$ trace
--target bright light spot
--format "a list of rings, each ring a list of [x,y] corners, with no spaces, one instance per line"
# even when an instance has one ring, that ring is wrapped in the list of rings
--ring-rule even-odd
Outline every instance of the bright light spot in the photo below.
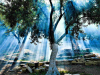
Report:
[[[89,40],[87,40],[86,43],[89,44]]]
[[[90,0],[86,0],[87,4],[89,1]]]
[[[99,57],[100,57],[100,53],[91,52],[94,54]]]
[[[45,0],[45,2],[48,6],[50,4],[49,0]]]
[[[56,4],[60,1],[58,0],[52,0],[53,5],[54,4]],[[46,5],[47,4],[50,4],[49,0],[45,0]]]
[[[7,4],[7,3],[11,5],[11,2],[8,2],[8,0],[1,0],[0,3],[2,3]]]

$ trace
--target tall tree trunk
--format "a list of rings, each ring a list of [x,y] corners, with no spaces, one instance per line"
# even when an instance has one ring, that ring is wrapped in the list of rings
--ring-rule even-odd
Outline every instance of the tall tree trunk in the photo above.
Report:
[[[22,43],[21,45],[20,42],[18,42],[19,46],[19,54],[15,57],[14,62],[13,61],[11,68],[10,66],[10,70],[14,69],[12,68],[15,67],[17,61],[19,56],[20,56],[21,51],[23,50],[24,45],[27,38],[27,34],[24,38],[23,42]]]
[[[56,66],[56,61],[55,63],[57,53],[58,51],[58,45],[56,41],[55,42],[54,33],[56,28],[62,16],[63,15],[60,16],[56,23],[54,29],[53,26],[53,19],[52,19],[54,11],[54,7],[51,0],[49,0],[51,8],[50,19],[49,32],[49,37],[50,45],[52,46],[50,46],[52,50],[50,58],[50,62],[48,71],[47,71],[46,75],[60,75],[60,74]]]
[[[58,51],[58,44],[55,43],[51,45],[52,50],[50,58],[50,62],[48,71],[47,71],[46,75],[60,75],[60,74],[56,66],[56,61],[55,63],[57,53]]]
[[[27,34],[24,38],[24,39],[21,45],[20,46],[19,50],[19,54],[18,57],[20,55],[21,51],[22,51],[26,41],[27,37]]]
[[[18,40],[18,45],[20,50],[21,44],[19,37],[17,40]],[[18,51],[17,50],[17,52],[18,52]]]
[[[74,48],[72,40],[72,36],[70,34],[70,39],[72,47],[72,56],[74,56]]]

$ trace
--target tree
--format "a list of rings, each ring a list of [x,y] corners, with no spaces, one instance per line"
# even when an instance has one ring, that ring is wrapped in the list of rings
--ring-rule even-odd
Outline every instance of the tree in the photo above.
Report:
[[[19,10],[17,11],[21,13],[19,14],[18,15],[15,11],[13,14],[15,15],[13,16],[17,18],[13,19],[15,20],[9,21],[10,19],[7,21],[11,23],[10,25],[13,30],[14,28],[16,25],[15,25],[18,21],[18,24],[21,20],[22,24],[21,22],[22,25],[20,27],[27,29],[30,27],[31,29],[31,33],[32,31],[31,35],[32,43],[36,41],[37,42],[38,42],[38,38],[40,37],[41,32],[43,32],[44,36],[44,38],[48,37],[50,42],[50,46],[52,50],[52,52],[50,58],[50,63],[48,71],[46,75],[60,75],[56,66],[56,63],[55,62],[58,49],[58,45],[59,41],[63,39],[63,37],[67,35],[68,34],[72,35],[70,36],[75,36],[77,38],[79,33],[83,31],[81,29],[82,25],[82,22],[81,24],[79,20],[81,19],[80,16],[82,12],[81,10],[81,12],[76,10],[76,8],[74,6],[72,1],[68,1],[68,2],[64,0],[59,0],[61,1],[57,3],[60,3],[60,8],[57,10],[61,13],[60,14],[57,18],[56,23],[55,20],[52,18],[54,18],[56,10],[52,2],[52,0],[49,0],[51,8],[51,9],[50,13],[49,18],[47,17],[49,21],[50,21],[49,24],[48,35],[46,35],[44,30],[40,29],[39,28],[38,22],[33,25],[33,21],[35,22],[36,20],[34,21],[34,18],[39,16],[40,15],[31,15],[31,16],[29,15],[34,13],[35,12],[30,12],[29,14],[28,10],[30,11],[32,9],[31,6],[33,7],[33,5],[29,5],[33,2],[29,3],[26,1],[23,2],[23,0],[22,1],[23,4],[21,5],[20,3],[22,2],[19,2],[17,10]],[[54,33],[60,20],[61,20],[62,16],[64,16],[66,21],[65,23],[66,23],[66,31],[56,42],[54,35],[55,37]],[[20,5],[21,9],[20,10],[18,9]],[[68,13],[68,12],[72,14],[70,16]],[[32,16],[32,20],[29,19]],[[39,7],[39,5],[36,5],[37,6],[35,7]],[[46,16],[44,12],[45,18],[47,15]],[[18,2],[16,0],[14,1]],[[37,4],[39,2],[35,3]],[[72,9],[71,10],[71,11],[68,10]],[[15,21],[15,22],[12,21],[16,20]],[[31,1],[33,0],[28,0]],[[42,11],[41,9],[40,11]],[[27,18],[28,15],[28,19]],[[69,32],[70,30],[70,34]],[[66,6],[67,5],[69,6]]]
[[[15,59],[14,58],[14,63],[17,61],[20,54],[23,49],[25,42],[27,38],[28,33],[29,33],[34,25],[37,21],[36,22],[37,17],[36,14],[37,16],[36,11],[37,13],[37,8],[34,4],[35,2],[31,0],[26,1],[22,0],[7,0],[6,4],[2,3],[0,3],[0,17],[2,22],[3,22],[2,26],[3,25],[8,29],[6,33],[10,33],[11,32],[15,37],[18,41],[19,47],[19,53]],[[22,42],[21,44],[21,38],[24,38]]]
[[[18,40],[19,45],[20,43],[20,37],[25,37],[23,41],[23,43],[24,43],[26,36],[27,38],[28,32],[30,32],[31,27],[36,20],[33,18],[36,18],[36,12],[37,8],[34,6],[33,5],[34,2],[32,0],[26,1],[20,0],[22,1],[18,0],[8,0],[7,3],[7,5],[4,5],[2,2],[0,5],[1,10],[0,11],[1,16],[1,20],[3,20],[4,24],[2,24],[8,28],[7,33],[12,32],[12,33]],[[26,26],[27,24],[27,28]],[[21,17],[22,16],[24,17]]]
[[[51,0],[48,1],[50,2],[50,6],[51,6],[51,13],[50,13],[50,25],[49,25],[49,40],[51,45],[52,53],[51,53],[51,57],[50,57],[50,66],[49,66],[49,69],[46,75],[60,75],[56,67],[55,59],[56,60],[57,51],[58,51],[58,43],[59,41],[62,40],[63,37],[65,36],[66,34],[68,34],[68,31],[71,26],[71,25],[73,26],[72,24],[77,20],[73,20],[72,21],[70,20],[70,22],[69,21],[66,21],[66,25],[68,26],[66,27],[66,32],[56,41],[54,37],[54,33],[56,29],[59,22],[64,14],[66,14],[66,9],[64,9],[64,13],[62,13],[63,10],[61,9],[62,8],[62,5],[61,5],[61,7],[60,7],[60,16],[58,17],[58,19],[55,24],[53,23],[53,15],[55,11],[54,7]],[[73,17],[75,19],[75,17],[77,17],[77,15]],[[70,2],[69,3],[70,3]],[[61,3],[62,4],[62,3]],[[68,22],[69,22],[69,23]]]
[[[100,12],[99,6],[100,8],[100,1],[99,0],[95,0],[95,3],[94,4],[91,8],[91,9],[83,12],[83,16],[89,21],[88,24],[95,23],[98,25],[99,23],[100,25],[100,16],[99,18],[100,14],[99,12]]]
[[[57,20],[55,24],[54,23],[53,19],[53,15],[55,11],[53,4],[51,0],[49,0],[51,8],[50,17],[49,33],[49,39],[51,46],[52,51],[50,59],[50,64],[49,69],[46,75],[59,75],[59,73],[56,67],[55,62],[56,56],[58,49],[57,50],[58,46],[58,42],[63,39],[63,37],[67,35],[68,34],[70,34],[71,37],[75,37],[75,39],[77,39],[79,34],[79,33],[83,33],[83,32],[81,28],[82,28],[84,21],[83,22],[83,23],[79,21],[81,20],[80,19],[84,18],[85,17],[80,17],[81,14],[82,16],[83,11],[87,10],[85,9],[84,7],[82,11],[78,11],[75,7],[73,3],[73,1],[67,1],[67,2],[63,0],[62,1],[60,0],[60,7],[59,12],[60,10],[60,15]],[[63,16],[65,16],[66,30],[66,32],[56,41],[54,37],[54,33],[58,24],[62,17]],[[90,5],[89,7],[88,5],[88,10],[89,10],[92,5]],[[63,11],[62,9],[63,7]]]

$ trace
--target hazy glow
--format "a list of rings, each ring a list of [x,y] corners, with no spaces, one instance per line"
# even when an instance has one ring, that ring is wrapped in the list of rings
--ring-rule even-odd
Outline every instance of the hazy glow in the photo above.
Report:
[[[74,0],[78,5],[82,5],[83,4],[84,5],[90,1],[88,0]]]
[[[27,60],[32,61],[30,60],[38,61],[42,59],[44,60],[44,59],[48,61],[49,61],[50,56],[51,52],[49,43],[48,39],[44,39],[44,38],[38,40],[42,43],[37,43],[37,45],[34,45],[34,43],[32,44],[30,44],[31,40],[29,39],[31,34],[32,33],[29,33],[27,39],[25,43],[25,46],[22,51],[20,55],[19,60],[23,58],[21,57],[24,57],[24,54],[26,50],[29,50],[31,54],[33,55],[29,54],[29,59]],[[60,53],[62,52],[60,51],[66,50],[70,50],[73,56],[74,54],[72,50],[72,46],[71,43],[70,39],[71,40],[69,35],[65,37],[64,37],[62,41],[61,40],[62,44],[63,45],[58,46],[59,51],[57,52]],[[98,49],[100,48],[96,48],[96,47],[95,43],[91,43],[90,41],[92,40],[83,41],[83,39],[77,41],[78,43],[79,48],[85,50],[86,50],[86,45],[90,48],[91,49],[96,51],[94,52],[92,52],[96,54]],[[65,24],[65,20],[63,16],[59,23],[56,29],[55,35],[56,41],[64,32],[65,34],[65,27],[66,29]],[[99,31],[100,33],[100,28],[99,26],[97,30],[97,27],[94,25],[96,24],[92,24],[87,27],[83,27],[83,29],[85,32],[86,33],[89,35],[96,36],[96,35],[100,34]],[[85,5],[90,1],[88,0],[73,0],[76,1],[78,7],[79,5],[80,9],[82,5],[83,6],[85,7]],[[2,44],[0,46],[0,50],[2,54],[2,51],[1,51],[5,46],[5,44],[9,44],[8,41],[12,38],[7,38],[9,39],[4,40]],[[7,48],[5,53],[7,54],[11,48],[12,46],[13,48],[13,42],[14,44],[15,39],[13,39],[8,48],[6,45]],[[49,0],[45,0],[46,5],[49,10],[48,13],[50,10],[50,4]],[[54,6],[56,7],[58,5],[59,1],[60,0],[52,0]],[[6,0],[2,0],[0,1],[6,4]],[[14,52],[15,48],[12,50],[12,53],[10,54],[12,57],[13,52]],[[59,16],[59,11],[54,11],[58,14],[56,15]],[[45,12],[48,17],[50,16],[49,14]],[[85,23],[84,24],[84,25],[88,25],[88,22],[87,22]],[[67,56],[66,53],[65,54],[64,52],[65,56]],[[42,8],[45,10],[45,7]],[[98,30],[98,33],[99,34],[95,34],[96,33],[97,33]],[[1,35],[0,35],[1,38],[3,36]],[[85,46],[84,41],[86,44]],[[96,42],[98,42],[97,39]],[[98,54],[96,55],[100,55],[100,54]],[[75,45],[77,44],[76,42]],[[15,47],[16,47],[16,45],[14,46]]]
[[[5,4],[9,3],[7,4],[12,4],[6,0],[1,0],[0,2]]]

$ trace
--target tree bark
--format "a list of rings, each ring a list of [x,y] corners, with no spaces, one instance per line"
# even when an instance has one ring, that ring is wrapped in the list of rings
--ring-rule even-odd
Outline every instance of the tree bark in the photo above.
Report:
[[[53,27],[53,20],[52,19],[54,11],[54,7],[51,0],[49,0],[51,8],[50,19],[49,32],[49,37],[50,45],[52,46],[50,46],[52,50],[50,58],[50,62],[48,71],[47,71],[46,75],[60,75],[60,74],[56,66],[56,61],[55,63],[57,53],[58,51],[58,45],[56,41],[55,40],[54,36],[54,32],[62,16],[60,17],[59,18],[56,24],[55,25],[54,30]]]
[[[73,50],[72,55],[73,57],[74,55],[74,48],[72,40],[72,36],[70,34],[70,39],[72,47],[72,52]]]
[[[20,45],[19,54],[20,54],[23,48],[27,38],[27,34],[24,38],[24,39],[21,46]]]
[[[27,37],[27,34],[24,38],[24,39],[21,45],[20,41],[19,43],[18,41],[19,47],[19,53],[15,58],[10,69],[10,70],[14,69],[12,68],[15,67],[17,61],[19,56],[20,56],[22,50],[23,50]]]
[[[60,74],[56,66],[56,61],[55,63],[57,53],[58,51],[58,44],[55,43],[51,45],[52,49],[51,56],[50,57],[50,61],[49,68],[46,74],[47,75],[60,75]]]

